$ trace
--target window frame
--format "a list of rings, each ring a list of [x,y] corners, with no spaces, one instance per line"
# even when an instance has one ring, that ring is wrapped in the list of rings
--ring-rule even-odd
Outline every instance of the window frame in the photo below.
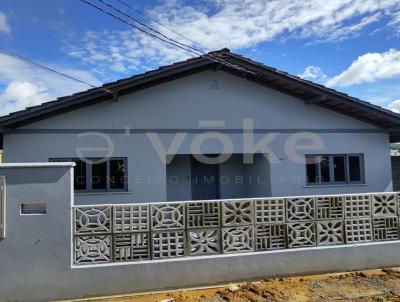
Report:
[[[58,162],[67,162],[69,161],[74,162],[80,160],[85,163],[86,181],[86,189],[77,189],[76,190],[74,186],[74,192],[78,193],[105,192],[128,192],[128,182],[124,181],[124,188],[121,189],[117,188],[111,188],[110,183],[110,160],[123,160],[125,169],[124,178],[128,179],[128,157],[110,157],[105,160],[106,164],[106,189],[93,189],[91,180],[93,175],[92,174],[92,165],[84,160],[78,158],[70,157],[68,158],[50,158],[49,161]],[[104,160],[104,158],[92,157],[85,159],[88,161],[97,161]]]
[[[348,172],[349,184],[365,184],[365,169],[364,158],[364,154],[348,154],[346,157],[346,168]],[[349,157],[351,157],[352,156],[357,157],[359,158],[360,166],[360,180],[358,181],[350,181],[350,172]]]
[[[361,184],[365,184],[365,176],[364,153],[339,153],[337,154],[306,154],[305,156],[306,170],[305,168],[306,178],[306,186],[342,185]],[[308,178],[307,171],[307,159],[312,158],[317,157],[329,157],[329,168],[330,182],[321,182],[321,165],[319,161],[313,165],[317,165],[316,170],[316,174],[317,174],[315,182],[310,182]],[[336,181],[334,171],[334,157],[344,157],[345,181]],[[349,157],[358,157],[360,164],[360,181],[350,181],[350,174]]]

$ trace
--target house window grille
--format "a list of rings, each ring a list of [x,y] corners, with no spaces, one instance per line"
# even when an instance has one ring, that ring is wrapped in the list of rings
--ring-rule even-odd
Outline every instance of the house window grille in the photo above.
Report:
[[[317,155],[306,155],[306,171],[307,183],[308,185],[337,184],[360,184],[364,183],[364,163],[362,154],[321,154]]]

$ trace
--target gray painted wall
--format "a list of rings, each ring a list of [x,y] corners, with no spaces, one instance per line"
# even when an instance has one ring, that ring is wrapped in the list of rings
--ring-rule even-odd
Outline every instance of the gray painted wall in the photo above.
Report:
[[[0,164],[0,175],[6,177],[6,238],[0,241],[0,302],[32,302],[126,293],[151,290],[170,289],[223,283],[233,281],[292,275],[346,271],[382,267],[392,267],[400,265],[399,257],[400,245],[398,241],[354,245],[296,249],[229,255],[196,257],[156,261],[156,260],[137,263],[71,267],[71,205],[74,197],[71,190],[72,174],[71,167],[54,165],[45,167],[6,167]],[[46,202],[47,206],[47,215],[20,215],[20,203]]]
[[[266,133],[274,132],[274,129],[287,129],[286,133],[280,134],[270,145],[280,162],[270,164],[270,191],[272,196],[344,193],[354,193],[391,190],[391,166],[389,152],[389,139],[387,133],[370,133],[379,130],[375,127],[357,120],[314,105],[306,105],[301,101],[292,97],[223,72],[206,71],[201,73],[143,90],[121,97],[117,103],[111,101],[80,109],[23,127],[25,129],[41,129],[50,133],[16,134],[8,134],[4,136],[4,162],[32,162],[46,161],[53,157],[71,157],[76,156],[78,148],[106,147],[107,143],[104,138],[93,136],[78,137],[79,132],[100,129],[182,129],[193,129],[197,131],[209,131],[213,128],[199,126],[199,121],[208,120],[225,120],[225,130],[242,128],[243,119],[253,119],[255,128],[266,129]],[[113,156],[128,158],[129,191],[124,193],[88,194],[76,194],[76,203],[140,202],[163,201],[167,200],[166,168],[146,135],[142,133],[131,134],[114,133],[109,135],[114,147]],[[309,187],[305,186],[305,166],[292,161],[285,151],[285,144],[292,135],[293,129],[307,129],[319,135],[323,142],[322,150],[302,150],[297,153],[302,156],[308,153],[364,153],[366,185]],[[235,154],[243,152],[243,135],[229,130],[225,135],[232,141]],[[220,142],[216,140],[209,140],[202,145],[203,153],[219,153],[223,150]],[[192,131],[187,136],[178,150],[178,154],[191,154],[191,141],[199,134]],[[174,137],[174,133],[159,133],[159,137],[167,149]],[[75,129],[76,133],[51,133],[51,129]],[[106,152],[92,151],[83,153],[87,156],[104,156]],[[215,80],[219,83],[220,89],[211,89]],[[255,136],[255,142],[259,141],[264,135],[260,133]],[[163,151],[160,158],[165,158],[168,151]],[[187,191],[183,191],[182,198],[187,196]]]
[[[255,155],[255,159],[253,164],[243,164],[243,154],[234,154],[230,159],[220,165],[221,187],[221,198],[223,199],[268,196],[271,196],[270,185],[270,171],[267,159],[262,155]]]
[[[260,154],[256,154],[255,157],[254,164],[250,165],[246,165],[245,174],[248,180],[246,186],[247,184],[247,192],[251,193],[252,197],[256,197],[271,196],[271,176],[270,165],[268,159],[264,155]]]
[[[72,166],[24,167],[11,168],[0,165],[0,175],[5,176],[6,188],[6,234],[4,239],[0,241],[0,301],[4,302],[13,301],[47,301],[51,298],[55,298],[74,282],[70,279],[65,279],[65,272],[70,271],[71,263],[71,205],[73,197],[71,188],[72,172]],[[47,213],[43,215],[21,215],[21,204],[30,204],[32,203],[46,203]]]
[[[242,198],[247,195],[249,197],[247,190],[246,180],[244,179],[243,183],[236,181],[236,176],[240,176],[242,175],[245,179],[245,168],[243,164],[242,156],[239,154],[233,154],[228,160],[220,164],[219,170],[220,176],[220,194],[222,199],[235,198]]]
[[[192,200],[191,183],[191,155],[177,155],[173,160],[166,168],[167,180],[167,201]]]

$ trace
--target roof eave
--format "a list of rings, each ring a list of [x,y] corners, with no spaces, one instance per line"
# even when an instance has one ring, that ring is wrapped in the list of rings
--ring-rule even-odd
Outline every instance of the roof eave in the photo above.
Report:
[[[218,52],[211,53],[229,62],[256,73],[256,76],[212,61],[203,56],[186,60],[139,75],[107,84],[101,87],[85,91],[31,108],[0,118],[0,132],[4,132],[11,128],[15,128],[71,110],[111,99],[113,96],[105,90],[116,92],[119,96],[146,88],[210,68],[216,68],[245,77],[246,79],[251,80],[303,100],[305,104],[321,106],[369,123],[381,128],[389,133],[391,142],[400,140],[400,115],[390,111],[352,97],[321,85],[299,78],[233,53],[225,49]],[[274,78],[273,82],[267,81]]]
[[[0,132],[5,128],[9,129],[18,127],[65,112],[67,109],[72,110],[104,101],[113,99],[113,96],[106,90],[115,92],[120,96],[155,85],[173,80],[174,79],[186,76],[190,73],[195,73],[201,70],[212,68],[217,64],[201,57],[196,60],[192,59],[187,65],[172,65],[168,68],[163,68],[154,72],[132,77],[131,79],[121,80],[104,85],[98,88],[92,89],[69,96],[59,98],[58,101],[53,101],[37,106],[17,112],[11,114],[0,118]]]

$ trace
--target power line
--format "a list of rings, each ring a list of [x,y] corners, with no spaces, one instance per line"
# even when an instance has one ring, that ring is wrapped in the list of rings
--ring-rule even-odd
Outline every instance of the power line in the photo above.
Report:
[[[193,49],[193,51],[200,51],[190,46],[175,40],[152,28],[149,26],[126,13],[110,4],[102,0],[96,0],[98,1],[117,12],[130,19],[144,27],[153,32],[157,35],[159,35],[168,40],[172,42],[180,45],[183,47],[188,47]],[[195,53],[198,55],[200,55],[200,53]]]
[[[80,0],[80,1],[85,3],[90,6],[110,16],[119,20],[119,21],[124,23],[148,35],[170,44],[180,48],[186,51],[192,52],[193,53],[197,55],[200,55],[197,53],[192,51],[168,41],[169,40],[166,40],[157,36],[157,35],[150,33],[143,29],[109,12],[104,10],[101,8],[85,0]]]
[[[111,13],[106,11],[99,7],[85,0],[79,0],[95,8],[100,11],[109,15],[128,25],[133,27],[138,30],[150,36],[158,39],[164,42],[182,49],[183,50],[190,52],[198,56],[202,54],[206,57],[211,60],[237,69],[243,71],[255,74],[254,72],[245,69],[241,67],[213,56],[200,50],[174,40],[141,22],[111,5],[106,3],[102,0],[97,0],[111,8],[112,8],[127,17],[133,20],[148,29],[156,33],[156,34],[149,33],[149,32]],[[28,58],[22,56],[10,51],[0,47],[0,53],[4,54],[43,70],[54,73],[58,75],[69,79],[84,84],[93,88],[97,88],[101,89],[106,92],[112,94],[115,98],[115,93],[112,91],[103,87],[98,87],[92,84],[62,72],[56,70],[52,68],[39,63],[35,62]],[[159,35],[166,38],[164,39],[158,36]]]
[[[180,33],[172,28],[163,24],[157,20],[153,18],[152,18],[144,13],[136,7],[127,3],[126,2],[121,0],[116,0],[120,3],[131,9],[140,15],[152,21],[162,27],[172,32],[181,37],[207,51],[209,51],[208,49],[197,42]]]
[[[217,57],[215,57],[210,54],[204,52],[189,45],[179,42],[164,35],[146,25],[144,26],[157,34],[151,33],[140,27],[125,20],[118,16],[117,16],[110,12],[105,10],[98,6],[85,0],[79,0],[82,2],[122,22],[144,33],[145,34],[169,44],[191,53],[197,56],[203,56],[207,58],[212,61],[234,68],[238,70],[250,73],[255,75],[255,73],[246,69],[226,61]],[[102,0],[97,0],[123,15],[131,19],[139,24],[143,24],[143,23],[134,18]],[[165,39],[157,35],[159,35],[166,37]]]
[[[149,29],[153,32],[160,35],[174,43],[178,44],[184,47],[188,48],[196,52],[200,52],[196,55],[202,55],[215,62],[217,62],[236,69],[250,73],[255,74],[255,73],[237,65],[233,64],[230,62],[222,59],[204,51],[200,49],[193,47],[192,46],[175,40],[165,35],[140,21],[110,4],[105,2],[104,0],[96,0],[111,8],[121,14]],[[205,48],[194,41],[189,39],[177,32],[170,28],[170,30],[178,34],[192,42],[197,45],[201,48]],[[137,11],[140,11],[127,4],[123,1],[117,0],[120,2]],[[169,28],[156,21],[155,22],[167,28]],[[142,12],[141,14],[145,16]]]
[[[102,3],[108,7],[114,10],[124,16],[139,24],[144,27],[158,35],[172,42],[180,45],[184,47],[190,47],[194,50],[197,51],[201,51],[190,46],[175,40],[167,36],[151,27],[128,14],[127,14],[118,8],[102,0],[97,0],[97,1]]]
[[[102,0],[96,0],[117,12],[139,24],[155,33],[155,34],[148,33],[147,31],[132,24],[124,20],[124,22],[145,33],[151,36],[159,39],[165,42],[178,47],[182,49],[192,53],[198,56],[204,55],[215,62],[221,63],[231,67],[236,67],[230,63],[215,57],[191,46],[180,42],[173,39],[163,34],[140,21],[136,19],[110,4]],[[116,17],[120,21],[122,19],[112,14],[111,15]],[[162,38],[158,37],[157,35],[164,37]],[[94,8],[98,6],[92,5]],[[165,41],[166,38],[169,41]],[[82,0],[84,2],[88,2],[83,0]],[[100,10],[104,12],[101,8]],[[238,68],[241,67],[236,66]]]
[[[49,67],[33,61],[32,60],[5,49],[4,48],[0,48],[0,53],[14,58],[20,61],[24,62],[33,66],[49,72],[51,72],[64,77],[75,81],[89,86],[93,88],[98,88],[104,91],[113,95],[113,98],[115,98],[115,93],[107,88],[99,87],[85,81],[72,76]]]
[[[186,48],[189,48],[194,51],[192,51],[188,50],[191,52],[195,51],[197,55],[202,55],[206,57],[215,62],[217,62],[225,65],[231,67],[235,68],[239,70],[249,72],[253,74],[255,72],[251,72],[241,67],[231,63],[218,57],[212,55],[203,51],[203,50],[195,48],[190,45],[177,41],[165,35],[140,21],[110,4],[105,2],[104,0],[98,0],[96,1],[100,2],[132,20],[149,29],[159,35],[160,35],[175,44],[178,44]],[[199,43],[193,42],[197,45]],[[199,46],[203,49],[205,47]]]
[[[27,58],[12,52],[3,48],[0,48],[0,53],[2,53],[9,56],[39,68],[59,75],[67,78],[81,83],[89,86],[93,88],[97,88],[96,86],[85,81],[74,77],[70,75],[61,72],[49,67],[33,61]]]
[[[167,36],[167,37],[159,31],[155,30],[149,26],[145,25],[144,26],[157,33],[176,43],[183,45],[201,53],[202,55],[213,58],[215,60],[228,66],[245,71],[245,69],[232,63],[210,54],[208,49],[199,43],[193,40],[173,29],[163,24],[155,19],[148,16],[144,13],[135,7],[121,0],[116,0],[120,3],[131,9],[141,15],[145,17],[154,22],[162,27],[167,29],[172,32],[195,45],[200,48],[195,48],[190,45],[185,44],[175,40]],[[112,8],[115,10],[126,16],[126,14],[122,12],[118,9],[109,4],[104,4]],[[141,22],[131,16],[127,16],[131,19],[141,24]],[[96,0],[103,3],[105,2],[101,0]],[[202,50],[205,48],[206,52]]]

